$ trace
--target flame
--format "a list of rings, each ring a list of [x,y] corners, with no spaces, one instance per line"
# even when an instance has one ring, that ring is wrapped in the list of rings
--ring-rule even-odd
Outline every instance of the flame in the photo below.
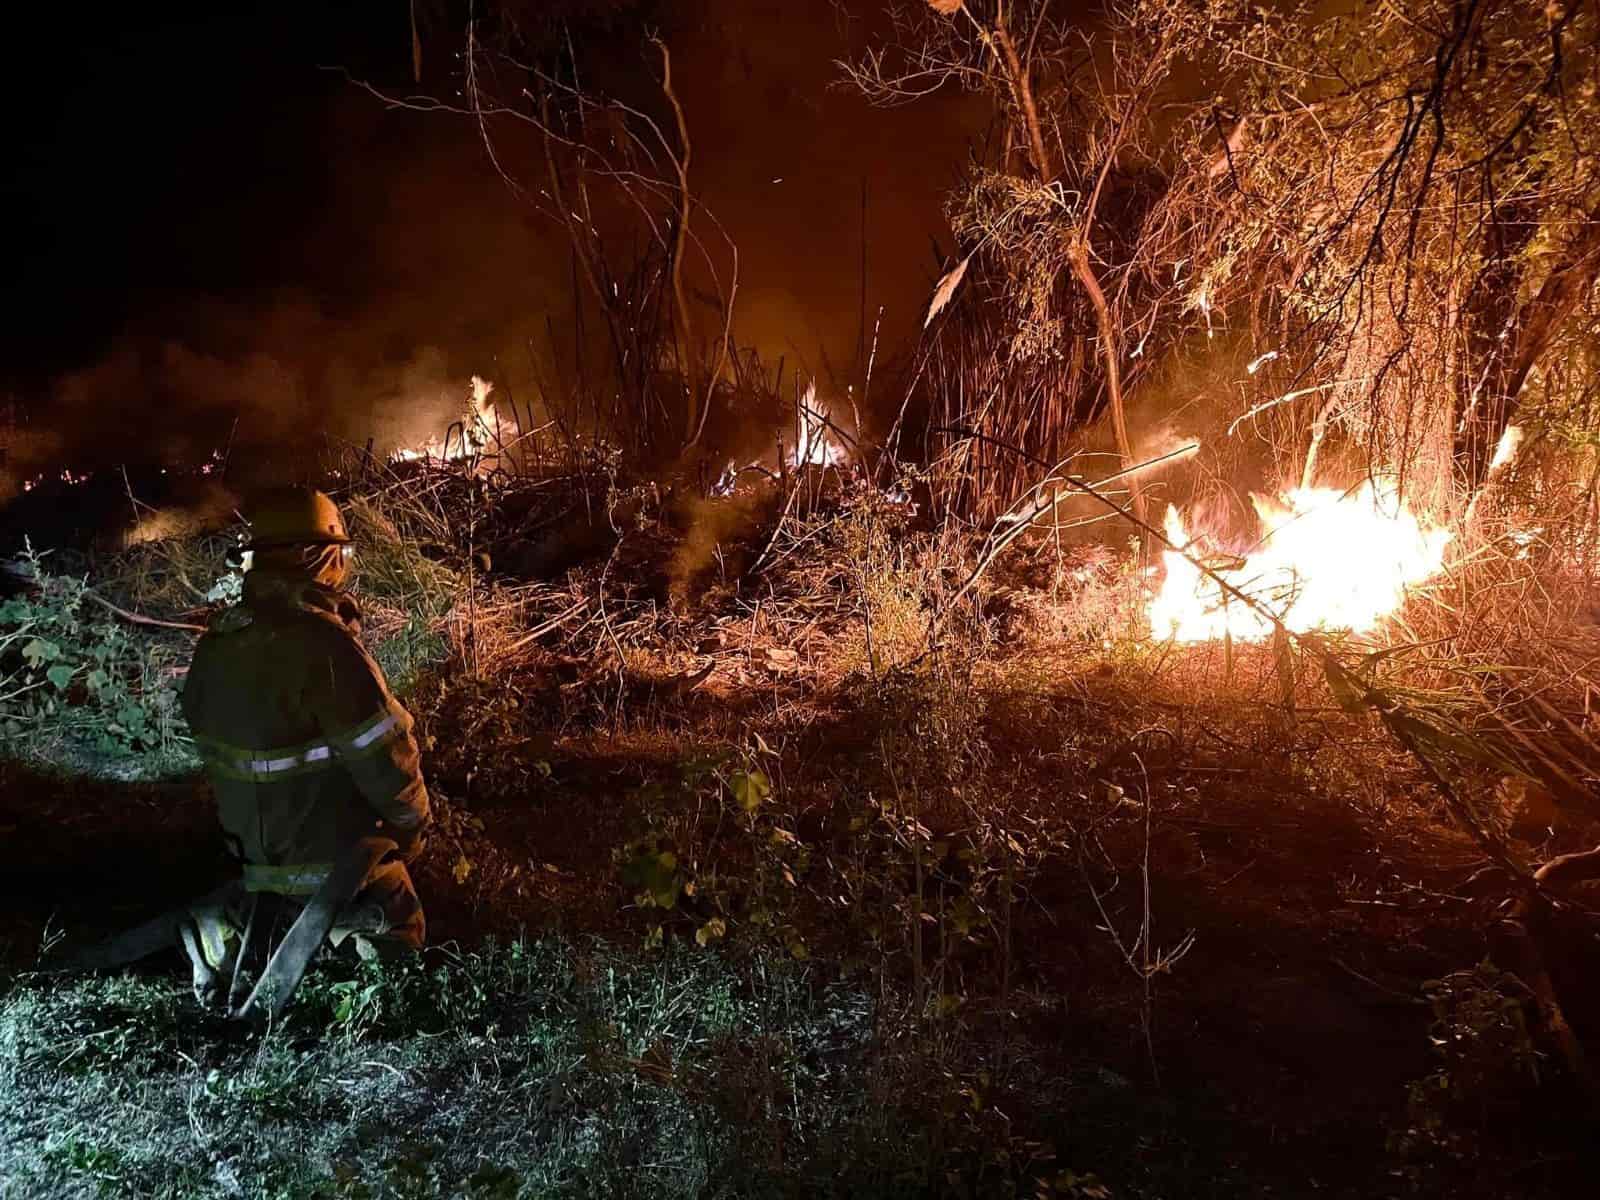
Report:
[[[1498,443],[1489,468],[1491,472],[1497,471],[1511,461],[1519,448],[1524,436],[1522,428],[1516,425],[1507,425]]]
[[[781,466],[794,469],[810,466],[825,468],[843,466],[848,459],[847,449],[832,436],[837,431],[826,405],[817,399],[815,382],[811,381],[797,406],[794,445],[780,455]],[[740,468],[735,459],[728,459],[718,478],[710,487],[709,494],[716,497],[726,497],[737,492],[740,478],[747,472],[757,472],[771,479],[778,477],[759,457]]]
[[[733,459],[729,459],[726,465],[711,489],[711,496],[723,497],[733,494],[736,488],[740,472]]]
[[[1294,633],[1324,628],[1369,632],[1402,603],[1408,590],[1439,573],[1451,532],[1424,524],[1397,495],[1393,485],[1368,481],[1350,493],[1330,488],[1296,488],[1278,500],[1251,496],[1264,532],[1259,544],[1245,557],[1214,568],[1236,588],[1279,617]],[[1271,635],[1273,624],[1266,616],[1224,590],[1181,553],[1163,551],[1166,577],[1147,609],[1154,636],[1186,643],[1217,639],[1227,634],[1238,640],[1259,641]],[[1166,533],[1171,542],[1202,561],[1207,557],[1199,541],[1190,539],[1181,511],[1173,505],[1165,516]]]
[[[497,435],[498,416],[495,404],[490,398],[494,388],[493,383],[477,375],[472,375],[470,392],[464,403],[460,419],[461,429],[460,438],[455,437],[448,431],[441,437],[435,437],[416,445],[395,450],[391,456],[394,461],[407,462],[427,459],[443,461],[458,461],[478,457]]]
[[[814,465],[824,467],[837,466],[845,462],[846,454],[844,447],[832,439],[829,413],[826,406],[817,400],[815,382],[811,381],[797,409],[797,437],[794,451],[790,458],[790,466]]]

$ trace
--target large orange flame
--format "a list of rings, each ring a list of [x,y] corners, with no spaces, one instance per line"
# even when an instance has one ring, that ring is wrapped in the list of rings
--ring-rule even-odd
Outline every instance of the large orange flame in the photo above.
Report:
[[[1264,534],[1244,559],[1220,562],[1213,568],[1235,587],[1278,617],[1295,633],[1321,628],[1368,633],[1403,602],[1407,590],[1439,573],[1451,532],[1423,523],[1387,483],[1368,481],[1350,492],[1326,488],[1296,488],[1277,501],[1252,495]],[[1183,554],[1164,551],[1165,580],[1147,608],[1153,635],[1188,643],[1231,637],[1249,641],[1266,639],[1274,625],[1266,615],[1228,593]],[[1203,562],[1211,558],[1199,539],[1192,541],[1176,505],[1166,515],[1167,538]]]

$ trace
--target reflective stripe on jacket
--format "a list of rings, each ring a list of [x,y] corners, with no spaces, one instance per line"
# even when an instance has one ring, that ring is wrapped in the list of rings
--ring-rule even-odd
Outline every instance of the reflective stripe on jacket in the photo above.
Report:
[[[269,782],[327,768],[337,760],[346,762],[365,755],[384,753],[387,739],[397,736],[410,719],[406,711],[391,699],[390,708],[373,716],[359,727],[296,746],[255,749],[232,745],[196,733],[195,740],[211,770],[236,779],[253,782]]]
[[[243,603],[220,614],[198,644],[183,693],[183,706],[216,794],[220,820],[226,832],[238,839],[245,861],[260,868],[329,863],[346,847],[381,824],[400,832],[417,829],[428,820],[428,802],[410,716],[389,691],[381,670],[358,641],[358,611],[344,594],[306,581],[249,573]]]

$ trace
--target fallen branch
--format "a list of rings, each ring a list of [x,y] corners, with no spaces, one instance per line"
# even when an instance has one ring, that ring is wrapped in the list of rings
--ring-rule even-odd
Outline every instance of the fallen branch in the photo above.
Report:
[[[86,589],[83,595],[114,614],[121,619],[139,625],[200,633],[206,632],[206,626],[187,623],[170,621],[149,617],[123,608]]]
[[[796,501],[800,487],[800,478],[798,477],[791,488],[787,499],[771,535],[763,549],[747,573],[752,576],[760,572],[776,544]]]
[[[1056,474],[1066,463],[1061,464],[1035,487],[1036,493],[1050,487],[1049,495],[1036,501],[1031,513],[1011,519],[1010,527],[998,536],[991,534],[993,541],[952,597],[935,616],[929,630],[931,640],[956,604],[960,601],[1005,548],[1019,537],[1046,513],[1054,511],[1062,499],[1060,491],[1055,489],[1055,483],[1061,482],[1085,491],[1122,512],[1114,503],[1092,490],[1167,461],[1188,454],[1198,449],[1198,443],[1191,443],[1161,456],[1127,467],[1089,485]],[[1138,525],[1148,530],[1150,526],[1142,520],[1125,513]]]

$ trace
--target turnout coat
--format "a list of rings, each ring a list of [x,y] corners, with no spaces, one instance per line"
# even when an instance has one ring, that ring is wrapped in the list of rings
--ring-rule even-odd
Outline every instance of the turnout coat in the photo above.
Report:
[[[243,863],[242,890],[302,898],[316,892],[338,858],[364,836],[392,836],[404,849],[416,846],[430,814],[412,719],[388,689],[382,670],[359,642],[359,610],[346,593],[306,579],[252,571],[245,576],[244,602],[217,615],[197,645],[181,700],[214,790],[221,826]],[[386,862],[374,870],[352,907],[363,914],[351,929],[418,946],[423,938],[423,914],[403,862]],[[233,933],[227,912],[196,913],[209,961],[220,959]]]

